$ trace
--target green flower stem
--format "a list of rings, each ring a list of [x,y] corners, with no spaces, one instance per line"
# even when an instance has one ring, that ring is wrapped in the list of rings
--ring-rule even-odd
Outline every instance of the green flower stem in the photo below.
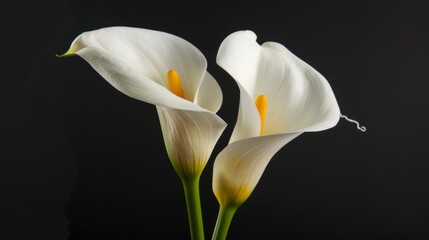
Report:
[[[188,179],[182,179],[186,200],[190,230],[191,234],[191,240],[204,240],[204,230],[202,214],[201,208],[199,188],[199,177]]]
[[[213,234],[212,239],[213,240],[225,240],[233,217],[238,207],[235,206],[231,207],[224,207],[220,206],[219,212],[217,220]]]

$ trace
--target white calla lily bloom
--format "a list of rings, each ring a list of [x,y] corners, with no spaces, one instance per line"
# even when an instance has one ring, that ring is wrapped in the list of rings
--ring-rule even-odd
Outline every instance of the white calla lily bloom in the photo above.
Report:
[[[168,154],[172,163],[179,175],[190,177],[199,175],[205,166],[218,139],[227,125],[216,113],[222,105],[222,92],[217,82],[207,71],[207,62],[204,56],[195,46],[183,39],[165,32],[129,27],[110,27],[82,33],[72,43],[69,50],[63,56],[78,55],[88,62],[99,74],[115,88],[128,96],[151,104],[156,105]]]
[[[213,172],[213,191],[221,206],[226,207],[240,206],[251,194],[261,177],[267,165],[274,155],[286,144],[304,132],[322,131],[335,126],[339,120],[341,114],[334,94],[327,80],[317,71],[293,54],[281,44],[273,42],[266,42],[260,46],[256,41],[256,35],[250,31],[239,31],[229,35],[222,43],[217,54],[217,63],[235,79],[240,90],[240,103],[237,121],[228,146],[220,152],[215,161]]]
[[[69,50],[63,56],[69,56],[78,55],[84,59],[106,80],[115,88],[130,97],[152,104],[156,106],[167,152],[172,165],[180,177],[183,185],[186,199],[190,229],[192,239],[204,239],[203,223],[199,192],[199,178],[219,138],[227,125],[216,113],[222,105],[222,92],[217,82],[207,71],[207,62],[204,56],[195,46],[183,39],[168,33],[146,29],[127,27],[109,27],[83,33],[76,38],[72,43]]]

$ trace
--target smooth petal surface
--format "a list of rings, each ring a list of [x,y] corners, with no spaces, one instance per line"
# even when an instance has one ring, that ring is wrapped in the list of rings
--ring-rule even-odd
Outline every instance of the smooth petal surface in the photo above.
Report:
[[[204,108],[212,112],[216,113],[220,108],[222,104],[223,100],[223,96],[222,91],[219,85],[216,80],[212,77],[212,75],[207,72],[198,90],[196,98],[195,103]]]
[[[257,72],[259,65],[259,59],[261,48],[256,41],[256,35],[251,31],[238,31],[228,36],[221,44],[218,51],[216,62],[220,66],[226,71],[238,82],[239,82],[248,93],[253,93],[257,79]]]
[[[229,142],[234,142],[242,139],[259,136],[260,134],[260,126],[261,122],[259,114],[255,106],[254,102],[245,89],[243,88],[239,82],[238,84],[240,91],[240,98],[239,109],[237,118],[237,122],[234,129]]]
[[[213,191],[220,204],[224,207],[228,205],[240,205],[249,197],[260,179],[266,167],[276,152],[280,150],[285,145],[296,137],[301,133],[292,133],[290,134],[283,134],[264,136],[260,137],[248,138],[234,142],[230,144],[218,154],[214,164],[213,175]]]
[[[207,62],[202,53],[194,46],[182,38],[164,32],[128,27],[109,27],[81,34],[75,39],[66,55],[77,54],[83,58],[101,75],[111,84],[120,91],[129,96],[152,104],[187,110],[200,111],[207,111],[193,103],[198,90],[206,74]],[[176,96],[167,89],[166,74],[171,69],[177,70],[181,78],[186,100]]]
[[[212,152],[215,145],[226,126],[225,122],[215,114],[208,112],[201,112],[180,110],[159,106],[157,106],[157,109],[167,152],[175,170],[181,177],[194,177],[201,174]]]
[[[253,102],[258,95],[263,94],[268,98],[268,104],[265,125],[264,135],[293,132],[320,131],[336,126],[340,116],[340,111],[334,94],[327,80],[319,73],[280,44],[268,41],[261,46],[256,42],[256,35],[250,31],[240,31],[232,34],[225,39],[220,47],[217,58],[217,63],[229,73],[241,86],[240,91],[246,91]],[[244,125],[249,125],[244,120],[254,118],[254,111],[249,107],[243,107],[235,128],[245,129]],[[241,93],[240,105],[248,105],[248,99],[244,99],[245,95]],[[242,137],[234,135],[231,139],[239,139]],[[247,131],[254,132],[254,128],[248,128]],[[238,134],[244,130],[233,132]],[[239,134],[244,136],[247,134]]]
[[[323,76],[280,44],[272,42],[267,42],[261,45],[256,42],[256,35],[250,31],[239,31],[228,36],[221,44],[217,57],[217,63],[235,79],[240,90],[240,105],[237,121],[229,144],[216,158],[213,171],[213,190],[222,208],[233,205],[239,206],[247,199],[254,189],[272,157],[286,144],[302,133],[308,131],[319,131],[327,129],[336,125],[340,117],[339,107],[329,83]],[[255,99],[265,99],[259,105],[259,110],[255,104]],[[262,116],[259,111],[264,111]],[[261,116],[265,117],[261,122]]]

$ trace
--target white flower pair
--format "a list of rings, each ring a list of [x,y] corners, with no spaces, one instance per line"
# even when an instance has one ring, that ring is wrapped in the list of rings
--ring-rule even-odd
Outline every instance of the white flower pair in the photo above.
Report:
[[[250,31],[239,31],[229,35],[222,43],[217,54],[217,63],[235,79],[240,90],[240,102],[237,121],[228,145],[216,157],[213,170],[213,191],[220,204],[220,213],[213,239],[224,239],[234,212],[249,196],[257,184],[265,168],[274,154],[286,144],[304,132],[325,130],[336,125],[341,115],[335,96],[327,80],[319,73],[279,43],[269,42],[259,45],[256,41],[256,35]],[[155,105],[157,109],[167,152],[173,166],[183,181],[185,190],[194,193],[187,196],[188,206],[189,215],[199,211],[198,180],[219,138],[227,125],[216,113],[220,109],[222,102],[222,92],[218,83],[207,71],[207,62],[203,54],[195,47],[184,39],[164,32],[128,27],[110,27],[84,33],[77,37],[63,56],[78,55],[84,59],[106,80],[117,89],[130,97]],[[200,211],[195,217],[189,216],[191,224],[202,225],[202,217]],[[205,234],[198,230],[191,230],[192,239],[203,239]],[[197,205],[192,211],[192,204]]]

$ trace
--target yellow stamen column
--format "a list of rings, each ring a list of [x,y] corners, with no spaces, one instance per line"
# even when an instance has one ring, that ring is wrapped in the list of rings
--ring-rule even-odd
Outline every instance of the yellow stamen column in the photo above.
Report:
[[[262,94],[258,96],[257,97],[255,101],[255,105],[259,113],[261,122],[260,131],[260,135],[263,135],[265,122],[267,107],[267,105],[268,101],[266,96]]]
[[[167,74],[167,78],[168,88],[171,92],[178,96],[182,98],[185,98],[184,90],[183,89],[179,75],[176,70],[169,70]]]

